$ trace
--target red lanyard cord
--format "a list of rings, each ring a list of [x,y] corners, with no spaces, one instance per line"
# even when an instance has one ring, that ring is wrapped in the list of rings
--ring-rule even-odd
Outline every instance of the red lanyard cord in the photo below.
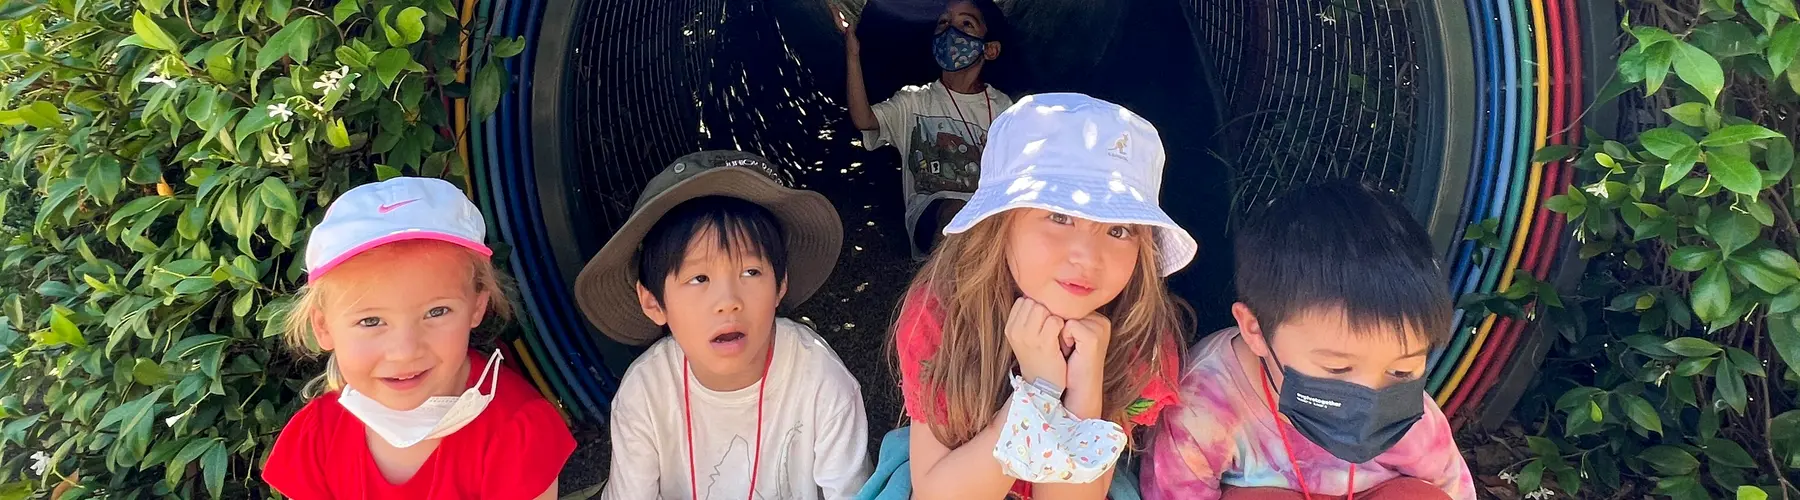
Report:
[[[1284,427],[1282,418],[1276,410],[1277,405],[1272,393],[1269,377],[1265,374],[1262,380],[1262,387],[1268,407],[1275,421],[1278,432],[1282,441],[1284,451],[1286,452],[1296,480],[1303,494],[1308,500],[1312,500],[1312,496],[1301,471]],[[1355,487],[1355,480],[1356,464],[1350,464],[1347,491],[1347,500],[1354,500],[1356,492]]]
[[[767,377],[772,363],[774,347],[771,344],[762,377],[759,382],[757,412],[757,434],[750,480],[749,498],[753,499],[760,462],[760,449],[762,434],[764,391],[768,385]],[[693,499],[698,500],[698,489],[693,447],[694,443],[692,428],[689,374],[689,367],[684,357],[683,363],[684,395],[684,417],[686,425],[687,451],[690,473],[690,492]]]
[[[972,129],[972,125],[968,122],[961,112],[960,107],[947,85],[943,85],[940,81],[940,86],[944,89],[948,98],[959,119],[965,126],[965,131],[969,133],[970,142],[978,139]],[[991,97],[984,85],[982,90],[982,94],[986,102],[989,121],[990,125],[993,120],[993,113]],[[981,138],[980,144],[985,145],[985,138]]]

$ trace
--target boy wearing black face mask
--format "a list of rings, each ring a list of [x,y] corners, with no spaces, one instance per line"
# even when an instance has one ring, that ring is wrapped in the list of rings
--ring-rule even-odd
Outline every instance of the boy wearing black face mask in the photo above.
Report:
[[[994,0],[951,0],[938,19],[931,48],[941,72],[939,79],[924,85],[904,87],[888,100],[871,106],[863,81],[859,43],[854,26],[835,5],[832,10],[845,37],[848,60],[847,93],[852,122],[863,132],[862,145],[869,150],[892,144],[902,156],[902,191],[905,204],[905,219],[914,259],[921,259],[931,248],[938,234],[975,191],[988,128],[994,117],[1012,105],[1010,97],[983,82],[981,73],[986,63],[998,57],[1009,27]]]
[[[1428,352],[1449,339],[1452,304],[1425,231],[1392,197],[1353,183],[1341,183],[1299,189],[1274,202],[1236,236],[1238,302],[1232,308],[1238,326],[1213,334],[1191,349],[1183,375],[1178,404],[1164,411],[1141,472],[1145,499],[1301,500],[1330,498],[1474,500],[1473,482],[1443,413],[1423,391]]]

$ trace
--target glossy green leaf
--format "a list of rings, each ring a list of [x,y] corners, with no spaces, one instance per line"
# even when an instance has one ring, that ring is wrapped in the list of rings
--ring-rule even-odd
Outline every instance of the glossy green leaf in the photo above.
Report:
[[[1756,464],[1747,451],[1739,444],[1727,439],[1716,438],[1707,441],[1704,450],[1704,454],[1712,463],[1737,468],[1755,468]]]
[[[1741,415],[1745,413],[1747,405],[1747,392],[1742,373],[1731,363],[1717,363],[1714,382],[1718,397],[1724,401],[1727,405]]]
[[[1689,452],[1673,446],[1662,445],[1651,447],[1642,451],[1640,457],[1661,473],[1672,475],[1682,475],[1690,473],[1697,469],[1699,465],[1698,460]]]
[[[168,379],[168,373],[159,365],[155,362],[151,360],[143,358],[137,358],[131,372],[133,380],[141,384],[151,386],[159,385]]]
[[[316,40],[313,17],[302,17],[286,25],[266,42],[256,58],[255,64],[258,71],[268,68],[284,57],[291,57],[300,64],[304,64],[308,61],[312,45]]]
[[[185,442],[181,449],[171,460],[167,468],[166,482],[170,485],[175,485],[179,483],[187,471],[187,466],[219,442],[218,438],[195,438]]]
[[[404,49],[396,48],[390,48],[378,54],[374,60],[377,75],[384,86],[391,86],[400,73],[412,62],[410,53]]]
[[[500,58],[508,58],[516,56],[523,51],[527,42],[523,36],[516,37],[497,39],[494,43],[492,50],[493,55]],[[1564,158],[1568,156],[1566,153],[1554,159]],[[1561,147],[1566,148],[1569,146],[1547,146],[1547,148],[1552,147]],[[1544,161],[1554,161],[1552,160],[1541,160]]]
[[[427,14],[424,10],[418,7],[406,7],[397,14],[394,25],[394,30],[398,33],[401,43],[393,44],[402,47],[418,42],[421,38],[425,28],[422,20]]]
[[[1665,113],[1679,123],[1693,127],[1705,127],[1705,117],[1710,107],[1704,103],[1692,102],[1687,102],[1665,109]]]
[[[1800,24],[1789,23],[1778,28],[1770,38],[1766,55],[1772,74],[1778,74],[1784,72],[1796,57],[1800,55]]]
[[[208,448],[201,457],[200,468],[209,494],[214,498],[221,498],[225,479],[228,472],[228,451],[223,443],[219,442]]]
[[[1728,268],[1735,275],[1747,281],[1754,286],[1769,294],[1777,294],[1791,286],[1795,283],[1797,279],[1770,268],[1752,256],[1738,256],[1728,259]]]
[[[1800,280],[1800,263],[1790,254],[1784,251],[1772,248],[1762,248],[1753,252],[1752,255],[1760,265],[1784,276]]]
[[[351,16],[360,12],[361,8],[361,0],[339,0],[332,10],[332,19],[334,23],[340,25]]]
[[[60,308],[53,308],[49,324],[50,334],[41,343],[52,346],[66,344],[78,347],[86,347],[87,343],[76,325],[64,314]]]
[[[327,140],[330,145],[336,148],[346,148],[351,145],[345,123],[340,119],[333,119],[327,127]]]
[[[59,128],[63,125],[64,119],[59,110],[51,103],[40,101],[36,101],[18,109],[17,114],[24,122],[40,129]]]
[[[34,12],[47,3],[47,0],[14,0],[0,4],[0,21],[16,21]]]
[[[1686,358],[1676,365],[1674,372],[1677,376],[1688,377],[1704,373],[1713,365],[1715,358],[1707,357],[1702,357],[1698,358]]]
[[[1725,127],[1710,133],[1699,143],[1705,146],[1714,147],[1732,146],[1755,140],[1783,137],[1780,133],[1755,124],[1739,124]]]
[[[1715,103],[1724,86],[1724,74],[1719,62],[1712,56],[1699,48],[1682,41],[1674,41],[1671,61],[1674,71],[1681,80],[1698,91],[1711,103]]]
[[[491,64],[482,68],[476,75],[471,91],[470,106],[475,120],[483,120],[492,115],[498,104],[500,97],[508,84],[508,77],[503,69],[497,65]]]
[[[1663,434],[1663,429],[1660,416],[1649,402],[1640,397],[1633,395],[1621,395],[1619,400],[1627,416],[1630,420],[1648,431]]]
[[[182,47],[149,17],[140,11],[133,14],[132,23],[135,35],[144,43],[146,47],[169,52],[180,52]]]
[[[1752,354],[1737,347],[1727,347],[1726,350],[1729,361],[1736,366],[1739,371],[1747,374],[1759,376],[1766,376],[1766,371],[1759,360],[1756,359]]]
[[[1700,357],[1711,356],[1719,353],[1723,350],[1713,343],[1706,340],[1692,337],[1675,338],[1665,343],[1664,347],[1677,354],[1688,357]]]
[[[1725,255],[1730,255],[1743,248],[1760,236],[1762,228],[1753,217],[1733,212],[1725,213],[1719,213],[1715,212],[1712,218],[1707,222],[1706,231],[1711,239],[1720,246]]]
[[[401,176],[402,174],[400,170],[391,166],[380,164],[375,164],[378,180],[386,180]]]
[[[1706,269],[1695,283],[1689,298],[1697,317],[1710,325],[1722,321],[1731,304],[1732,294],[1729,278],[1722,265],[1715,264]]]
[[[1766,318],[1770,339],[1784,363],[1790,366],[1797,366],[1796,363],[1800,363],[1800,330],[1796,324],[1796,317],[1788,314],[1774,314]]]
[[[1693,138],[1685,133],[1665,127],[1648,130],[1639,135],[1639,140],[1649,153],[1657,158],[1670,159],[1685,149],[1693,148],[1697,143]]]
[[[286,184],[276,177],[265,177],[258,189],[259,196],[264,206],[270,209],[294,215],[300,215],[299,207],[292,191]]]
[[[1761,191],[1761,176],[1757,169],[1746,156],[1731,152],[1727,149],[1707,149],[1704,157],[1708,170],[1714,178],[1726,189],[1739,194],[1753,195]]]
[[[1692,272],[1698,272],[1718,261],[1719,254],[1717,250],[1705,247],[1695,246],[1676,248],[1670,253],[1668,263],[1670,267],[1683,271]]]

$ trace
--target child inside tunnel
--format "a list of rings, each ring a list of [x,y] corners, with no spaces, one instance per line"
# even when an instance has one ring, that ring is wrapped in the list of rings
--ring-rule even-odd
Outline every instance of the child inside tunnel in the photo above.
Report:
[[[933,58],[942,71],[936,81],[902,88],[887,100],[871,105],[863,78],[860,44],[855,27],[835,5],[831,10],[844,36],[847,59],[846,91],[848,112],[856,128],[862,132],[862,146],[870,150],[891,145],[900,152],[902,177],[902,198],[905,203],[905,222],[913,260],[921,260],[932,247],[937,235],[974,192],[987,130],[997,112],[1011,106],[1012,98],[983,81],[983,68],[1001,54],[1010,26],[993,0],[950,0],[937,20],[931,46]]]

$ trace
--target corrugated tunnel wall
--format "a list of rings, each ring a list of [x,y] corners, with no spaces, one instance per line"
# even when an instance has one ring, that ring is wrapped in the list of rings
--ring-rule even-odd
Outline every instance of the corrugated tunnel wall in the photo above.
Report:
[[[1591,93],[1578,87],[1581,43],[1531,45],[1583,24],[1571,0],[1431,2],[1424,0],[1143,0],[1104,2],[1073,0],[1001,0],[1016,34],[989,73],[989,82],[1015,96],[1044,91],[1080,91],[1129,106],[1157,125],[1169,150],[1163,204],[1204,246],[1195,265],[1171,278],[1171,287],[1197,307],[1201,335],[1229,322],[1230,287],[1229,228],[1236,215],[1298,184],[1352,176],[1397,191],[1430,230],[1449,264],[1488,254],[1491,264],[1448,277],[1456,293],[1504,288],[1499,268],[1545,273],[1550,266],[1509,258],[1504,249],[1475,249],[1460,241],[1463,226],[1490,218],[1541,219],[1532,196],[1548,196],[1557,177],[1526,174],[1554,167],[1524,162],[1537,139],[1550,139],[1550,113],[1521,115],[1534,95],[1559,96],[1569,110]],[[897,414],[886,355],[887,322],[913,269],[902,240],[898,158],[892,150],[863,151],[843,105],[844,56],[841,37],[829,20],[830,0],[480,0],[469,2],[471,18],[487,21],[478,35],[525,36],[532,42],[523,57],[507,63],[519,83],[494,118],[474,125],[471,139],[476,188],[511,252],[507,258],[527,297],[526,337],[512,345],[527,355],[534,381],[582,420],[603,419],[611,385],[635,353],[595,335],[575,311],[568,287],[581,265],[626,217],[643,182],[681,154],[711,147],[755,151],[786,167],[785,175],[832,198],[846,223],[846,248],[830,283],[795,315],[814,323],[868,387],[871,418],[878,423]],[[844,0],[839,4],[858,14],[866,79],[873,102],[936,76],[928,42],[941,0]],[[1451,372],[1478,345],[1477,328],[1463,325],[1464,346],[1434,355],[1434,363]],[[1501,370],[1476,363],[1466,376],[1491,380]],[[1531,245],[1549,263],[1560,245]],[[1525,241],[1527,229],[1516,224],[1507,241]]]

